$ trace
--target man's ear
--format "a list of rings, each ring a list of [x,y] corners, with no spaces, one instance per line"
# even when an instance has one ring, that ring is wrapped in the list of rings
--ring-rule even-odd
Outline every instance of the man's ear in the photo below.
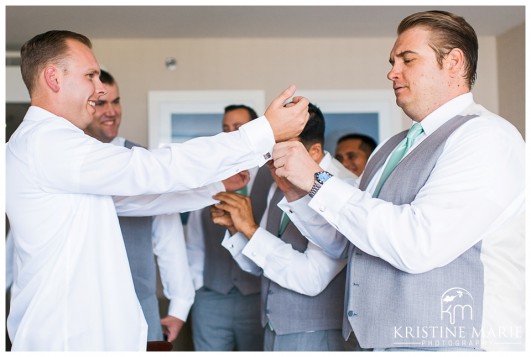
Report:
[[[44,78],[47,85],[52,91],[56,93],[58,92],[60,88],[58,74],[58,69],[54,66],[47,66],[44,70]]]
[[[445,59],[448,70],[450,74],[453,78],[464,75],[465,65],[465,58],[464,54],[461,49],[457,48],[453,48],[447,55]]]
[[[320,143],[313,143],[308,150],[308,152],[313,160],[318,163],[321,158],[322,153],[323,151],[322,144]]]

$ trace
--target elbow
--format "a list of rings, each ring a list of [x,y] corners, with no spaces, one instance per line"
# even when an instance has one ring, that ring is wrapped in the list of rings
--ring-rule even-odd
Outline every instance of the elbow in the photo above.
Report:
[[[420,274],[428,272],[434,269],[443,266],[439,264],[438,265],[433,256],[431,258],[425,257],[421,259],[416,258],[416,259],[407,261],[403,260],[396,264],[392,264],[396,268],[400,270],[409,274]]]
[[[302,294],[310,297],[314,297],[320,294],[324,289],[319,288],[315,287],[312,287],[308,288],[303,289],[303,291],[299,292]]]

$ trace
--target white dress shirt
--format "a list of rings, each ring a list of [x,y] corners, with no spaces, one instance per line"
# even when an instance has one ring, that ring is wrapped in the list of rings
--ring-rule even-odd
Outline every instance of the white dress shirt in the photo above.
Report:
[[[270,189],[268,197],[268,205],[260,222],[260,226],[250,240],[239,232],[232,236],[227,233],[222,244],[231,254],[235,260],[243,270],[256,275],[261,274],[283,287],[308,296],[315,296],[322,292],[332,280],[346,265],[346,259],[334,259],[325,254],[321,248],[309,241],[307,248],[304,252],[300,252],[265,229],[268,217],[269,204],[278,186],[274,182]],[[320,163],[321,168],[340,178],[353,180],[357,177],[349,171],[327,152]]]
[[[266,119],[262,117],[242,126],[237,132],[223,133],[211,138],[200,138],[150,151],[140,148],[129,149],[101,142],[88,136],[70,122],[38,107],[32,106],[6,146],[6,210],[10,221],[14,247],[14,279],[10,311],[7,324],[13,350],[145,350],[147,326],[135,293],[114,202],[110,195],[130,196],[191,189],[224,179],[239,171],[265,163],[274,145],[274,136]]]

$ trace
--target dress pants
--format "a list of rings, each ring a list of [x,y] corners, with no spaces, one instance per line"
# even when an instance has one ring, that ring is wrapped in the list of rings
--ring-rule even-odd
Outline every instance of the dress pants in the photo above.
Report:
[[[231,289],[228,294],[221,294],[204,287],[196,291],[195,299],[192,308],[192,333],[195,351],[263,351],[263,329],[260,323],[260,293],[251,294],[246,296],[242,295],[237,288]]]

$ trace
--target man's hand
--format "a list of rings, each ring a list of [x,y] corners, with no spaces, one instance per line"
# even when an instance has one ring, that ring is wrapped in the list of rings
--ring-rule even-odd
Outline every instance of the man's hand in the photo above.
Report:
[[[229,213],[232,220],[233,224],[237,231],[245,235],[250,240],[258,228],[258,227],[253,216],[252,208],[250,198],[239,194],[228,192],[221,192],[213,196],[213,198],[220,201],[219,203],[215,204],[215,207]]]
[[[276,173],[276,169],[273,160],[269,160],[267,164],[270,171],[271,175],[277,186],[284,194],[288,202],[294,201],[306,195],[308,193],[302,190],[295,186],[284,177],[279,177]]]
[[[235,227],[231,217],[229,213],[212,205],[211,207],[210,205],[210,215],[213,222],[214,223],[223,226],[228,230],[231,235],[234,235],[237,231]]]
[[[235,191],[240,189],[244,187],[249,182],[250,178],[250,174],[248,170],[244,170],[222,181],[225,187],[226,192],[227,191]]]
[[[276,175],[285,178],[295,186],[307,193],[311,190],[314,182],[314,173],[318,172],[322,170],[319,166],[310,156],[308,152],[302,143],[298,141],[287,141],[275,145],[273,149],[273,155],[274,165],[276,169]]]
[[[161,324],[163,327],[163,333],[167,336],[167,340],[170,342],[174,341],[177,337],[181,330],[184,325],[185,322],[177,318],[170,315],[168,315],[160,320]]]
[[[308,106],[309,102],[308,99],[301,97],[293,97],[291,105],[284,106],[285,102],[295,93],[296,87],[292,85],[271,102],[271,103],[267,109],[265,115],[273,131],[276,142],[288,140],[297,136],[301,133],[309,117]]]

